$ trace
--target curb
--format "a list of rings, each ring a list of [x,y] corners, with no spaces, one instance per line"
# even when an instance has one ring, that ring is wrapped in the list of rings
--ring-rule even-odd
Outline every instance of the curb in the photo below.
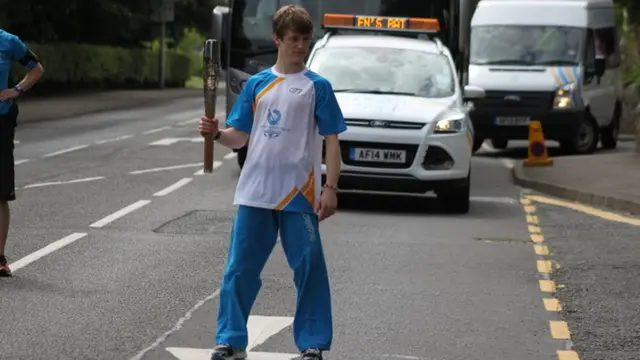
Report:
[[[634,142],[635,140],[635,135],[631,134],[619,134],[618,139],[619,141],[624,142]]]
[[[619,212],[635,214],[640,214],[640,203],[616,197],[582,191],[568,187],[532,179],[526,175],[521,161],[517,161],[511,170],[513,181],[516,185],[556,197],[575,202]]]

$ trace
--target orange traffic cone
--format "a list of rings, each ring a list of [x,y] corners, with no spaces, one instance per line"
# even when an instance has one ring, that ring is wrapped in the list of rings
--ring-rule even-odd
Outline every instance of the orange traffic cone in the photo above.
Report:
[[[531,121],[529,125],[529,135],[528,158],[524,160],[523,165],[526,166],[548,166],[553,164],[553,160],[549,158],[541,124],[540,121]]]

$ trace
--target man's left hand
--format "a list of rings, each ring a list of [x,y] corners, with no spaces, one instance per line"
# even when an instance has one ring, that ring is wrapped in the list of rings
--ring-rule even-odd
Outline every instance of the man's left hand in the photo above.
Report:
[[[336,212],[337,206],[337,195],[335,189],[325,188],[321,194],[319,204],[316,211],[319,217],[319,221],[322,221],[331,216]]]
[[[14,89],[5,89],[7,90],[0,91],[0,101],[10,100],[13,99],[17,98],[20,94],[21,93]]]

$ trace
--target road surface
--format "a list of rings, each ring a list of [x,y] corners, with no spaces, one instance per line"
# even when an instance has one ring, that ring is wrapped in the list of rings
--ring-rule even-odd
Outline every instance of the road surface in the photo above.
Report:
[[[19,126],[16,139],[18,200],[12,204],[12,225],[7,254],[14,268],[14,278],[0,280],[0,357],[4,360],[96,359],[103,360],[206,360],[214,340],[218,290],[227,253],[230,226],[234,213],[232,198],[239,171],[233,154],[228,149],[216,148],[216,171],[210,175],[201,175],[202,145],[195,120],[201,114],[200,98],[140,110],[116,112]],[[473,161],[472,204],[470,214],[458,216],[442,214],[433,202],[380,198],[341,198],[341,211],[321,225],[333,289],[335,339],[328,359],[557,359],[557,351],[572,344],[556,336],[562,317],[544,306],[540,272],[519,190],[510,184],[508,162],[493,156],[476,156]],[[251,359],[288,359],[295,355],[290,326],[296,295],[282,250],[278,244],[263,274],[264,284],[250,320]],[[562,241],[557,223],[541,221],[542,232],[549,225],[548,241]],[[580,222],[569,209],[549,214],[560,223],[565,216],[574,224]],[[579,295],[597,303],[599,294],[567,294],[569,301]],[[589,229],[570,236],[596,239]],[[610,223],[607,231],[621,231],[623,224]],[[598,327],[597,322],[581,321],[576,324]],[[571,306],[593,306],[575,301]]]

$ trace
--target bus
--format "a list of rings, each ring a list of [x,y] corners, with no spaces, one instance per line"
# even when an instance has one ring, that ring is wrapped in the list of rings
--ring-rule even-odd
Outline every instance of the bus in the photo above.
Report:
[[[226,80],[226,110],[230,111],[240,91],[249,77],[274,65],[277,55],[277,49],[272,39],[272,17],[276,10],[285,5],[299,5],[305,8],[311,15],[315,25],[314,39],[311,46],[325,34],[321,24],[325,13],[335,13],[377,16],[437,18],[442,27],[441,33],[437,36],[450,50],[455,59],[459,77],[465,86],[467,80],[466,71],[469,53],[469,43],[470,23],[473,12],[479,0],[229,0],[229,6],[218,6],[213,10],[211,36],[220,43],[221,49],[219,63]],[[246,157],[247,146],[241,149],[233,149],[237,154],[238,165],[242,168]]]

